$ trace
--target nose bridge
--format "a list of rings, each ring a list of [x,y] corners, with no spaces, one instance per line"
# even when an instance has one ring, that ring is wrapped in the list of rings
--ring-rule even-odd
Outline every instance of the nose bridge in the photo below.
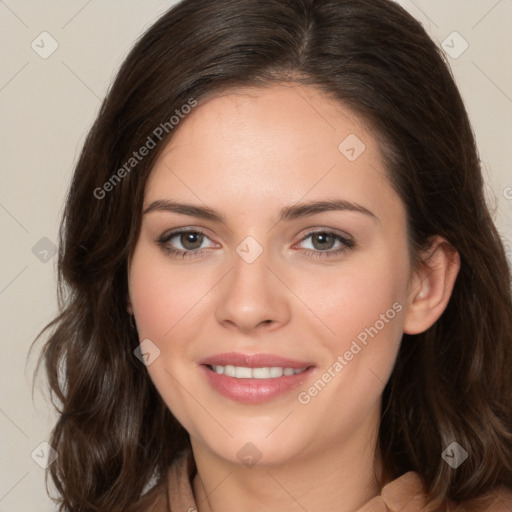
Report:
[[[233,263],[234,266],[231,278],[232,281],[231,286],[234,293],[241,293],[243,297],[248,293],[260,294],[265,292],[270,273],[268,269],[271,258],[268,250],[264,251],[262,246],[258,251],[250,242],[242,242],[237,248]]]
[[[268,325],[286,322],[289,312],[285,290],[268,267],[274,266],[271,251],[263,248],[253,237],[247,237],[237,247],[233,259],[233,267],[223,284],[216,310],[217,320],[225,325],[235,325],[246,332],[262,324]]]

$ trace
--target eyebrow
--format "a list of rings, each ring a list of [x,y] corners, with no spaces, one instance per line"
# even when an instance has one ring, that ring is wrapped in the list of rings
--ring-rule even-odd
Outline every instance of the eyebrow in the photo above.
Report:
[[[374,213],[359,204],[340,199],[332,199],[334,200],[314,201],[290,206],[282,208],[279,217],[278,222],[285,221],[289,221],[328,211],[347,211],[360,213],[370,217],[377,221],[379,220]],[[160,199],[153,202],[144,210],[143,215],[156,211],[164,211],[196,217],[221,223],[225,223],[225,218],[219,211],[212,208],[173,201]]]

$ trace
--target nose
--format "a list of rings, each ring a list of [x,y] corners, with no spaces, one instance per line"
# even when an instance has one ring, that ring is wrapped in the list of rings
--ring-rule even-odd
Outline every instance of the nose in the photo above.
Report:
[[[223,327],[239,331],[247,334],[255,332],[274,330],[288,323],[290,318],[290,305],[286,287],[276,276],[280,273],[278,268],[274,263],[271,268],[265,250],[259,257],[250,264],[236,254],[234,258],[233,268],[222,281],[218,296],[215,314],[217,320]]]

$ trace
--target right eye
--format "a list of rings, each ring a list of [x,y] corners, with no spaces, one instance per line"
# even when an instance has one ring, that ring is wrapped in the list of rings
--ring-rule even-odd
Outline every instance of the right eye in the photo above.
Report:
[[[210,241],[212,245],[206,247],[202,247],[204,242],[210,239],[201,231],[197,229],[181,229],[162,235],[158,240],[158,244],[169,254],[176,257],[188,257],[195,256],[203,252],[208,248],[214,247],[213,242]]]

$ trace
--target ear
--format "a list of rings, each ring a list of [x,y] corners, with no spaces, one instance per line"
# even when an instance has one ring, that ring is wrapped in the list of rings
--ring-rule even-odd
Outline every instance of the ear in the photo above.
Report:
[[[429,249],[422,254],[422,262],[412,277],[404,323],[404,333],[409,334],[417,334],[425,331],[434,324],[444,311],[450,298],[460,267],[460,256],[454,247],[442,237],[437,236],[432,239]]]
[[[129,295],[127,298],[127,310],[130,315],[133,315],[133,308],[130,299]]]

